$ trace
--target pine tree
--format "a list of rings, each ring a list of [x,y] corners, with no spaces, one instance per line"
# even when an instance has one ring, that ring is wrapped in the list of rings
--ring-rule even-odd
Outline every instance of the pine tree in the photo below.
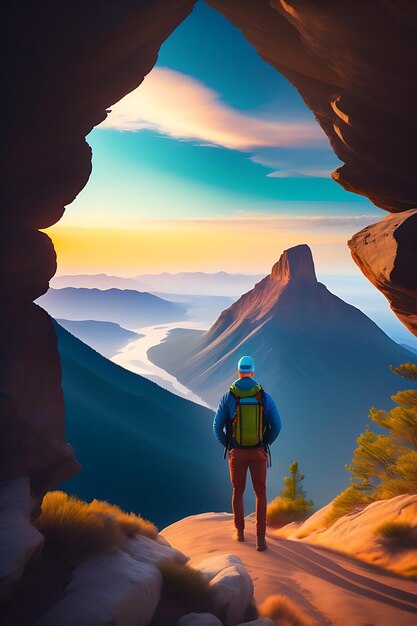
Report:
[[[397,367],[391,366],[391,370],[396,374],[404,378],[413,382],[417,382],[417,365],[409,362],[401,365]]]
[[[402,494],[417,494],[417,389],[403,390],[391,397],[397,406],[388,411],[371,408],[369,418],[380,427],[386,430],[388,434],[376,434],[367,426],[364,432],[358,438],[351,465],[346,466],[352,476],[351,485],[334,500],[332,508],[327,518],[328,523],[332,523],[340,516],[349,513],[356,512],[374,500],[390,498]],[[406,363],[396,367],[391,367],[393,372],[412,382],[417,382],[417,364]]]
[[[395,465],[398,454],[397,446],[393,440],[389,435],[379,435],[374,433],[367,424],[365,432],[360,435],[357,440],[358,447],[355,450],[351,465],[346,466],[348,470],[353,476],[351,480],[352,484],[363,491],[371,491],[378,487],[380,483],[388,478],[393,477],[395,473]]]
[[[308,500],[305,492],[302,486],[302,482],[305,476],[299,472],[298,462],[294,461],[289,467],[290,475],[284,478],[284,486],[281,491],[281,495],[277,497],[268,504],[267,511],[267,520],[270,525],[275,526],[281,526],[294,521],[302,521],[306,519],[310,513],[314,505],[312,501]]]
[[[298,466],[298,462],[294,461],[295,462],[291,463],[289,468],[290,472],[289,476],[284,477],[284,485],[285,485],[281,491],[281,496],[282,498],[294,501],[301,498],[306,498],[305,490],[304,492],[301,484],[304,479],[304,475],[299,472]]]

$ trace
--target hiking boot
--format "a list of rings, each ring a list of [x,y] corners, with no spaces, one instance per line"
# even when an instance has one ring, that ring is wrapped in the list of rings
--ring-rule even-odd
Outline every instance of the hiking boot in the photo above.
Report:
[[[261,535],[263,536],[257,536],[256,543],[256,547],[257,551],[264,551],[268,548],[267,547],[265,540],[265,536]]]
[[[244,531],[239,529],[235,529],[233,537],[234,540],[239,542],[243,542],[244,540]]]

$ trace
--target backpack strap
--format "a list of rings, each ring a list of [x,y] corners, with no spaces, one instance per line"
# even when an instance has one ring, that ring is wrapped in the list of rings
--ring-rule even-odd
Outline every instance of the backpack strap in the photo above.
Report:
[[[231,422],[231,427],[232,435],[233,435],[234,430],[233,428],[235,423],[240,429],[240,435],[242,439],[242,422],[240,418],[240,402],[241,398],[235,393],[234,392],[235,389],[233,385],[228,389],[234,398],[235,402],[235,415],[232,421]]]
[[[259,441],[262,441],[262,438],[264,429],[262,428],[263,422],[264,406],[262,388],[255,396],[257,400],[259,407],[259,412],[258,431],[258,435]]]

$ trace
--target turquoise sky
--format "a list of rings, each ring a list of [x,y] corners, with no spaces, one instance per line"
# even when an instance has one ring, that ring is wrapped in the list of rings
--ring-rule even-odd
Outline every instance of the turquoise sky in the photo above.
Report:
[[[116,223],[123,216],[132,215],[145,219],[171,217],[200,217],[267,214],[304,215],[381,215],[380,211],[364,198],[345,191],[322,172],[329,172],[340,164],[330,149],[324,136],[312,144],[276,147],[272,145],[241,149],[232,149],[224,146],[202,145],[202,141],[192,137],[174,137],[148,127],[132,132],[99,127],[89,135],[88,140],[93,149],[93,173],[87,186],[70,208],[63,224],[81,224],[98,214],[103,223]],[[177,29],[165,43],[160,52],[157,67],[172,70],[197,80],[199,85],[216,93],[220,103],[230,111],[259,120],[316,124],[314,118],[294,88],[272,68],[265,63],[237,30],[226,19],[200,1],[194,11]],[[304,175],[313,171],[314,176]]]

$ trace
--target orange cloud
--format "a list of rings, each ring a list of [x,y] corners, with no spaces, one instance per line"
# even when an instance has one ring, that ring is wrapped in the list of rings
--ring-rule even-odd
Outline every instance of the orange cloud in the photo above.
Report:
[[[265,119],[236,110],[222,102],[218,93],[204,85],[201,81],[168,68],[155,67],[140,86],[112,107],[112,111],[107,118],[99,127],[124,131],[136,131],[144,129],[150,129],[178,139],[194,140],[205,144],[243,151],[249,151],[261,147],[274,146],[278,147],[324,145],[326,140],[323,132],[317,124],[306,122],[289,122]]]

